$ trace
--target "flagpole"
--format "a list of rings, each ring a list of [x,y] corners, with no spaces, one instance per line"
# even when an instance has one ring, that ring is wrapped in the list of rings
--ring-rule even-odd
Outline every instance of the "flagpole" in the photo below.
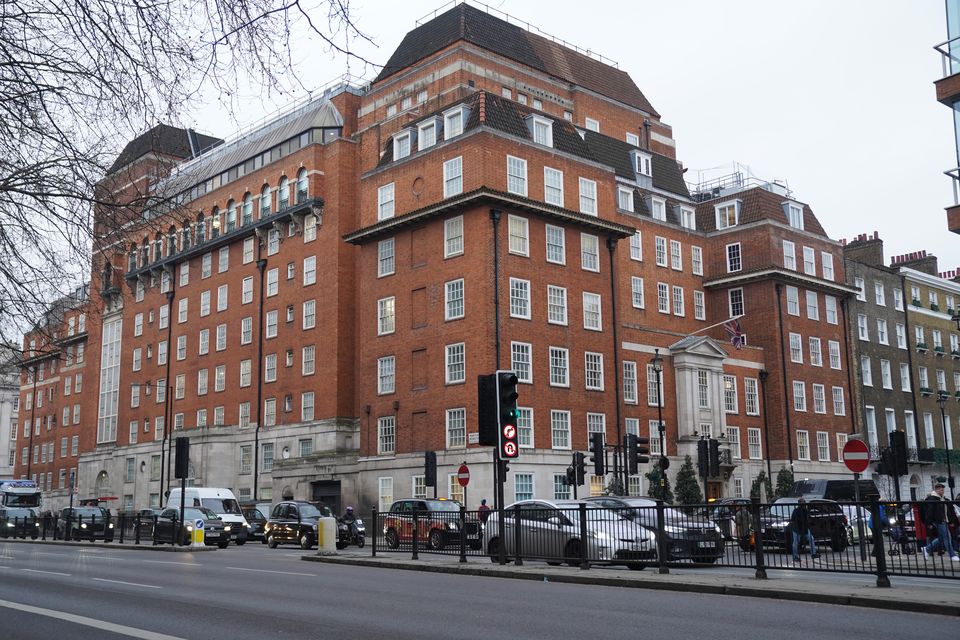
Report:
[[[700,329],[687,335],[690,336],[695,335],[701,332],[711,329],[715,327],[720,326],[732,321],[745,317],[745,314],[742,314],[728,318],[728,319]]]

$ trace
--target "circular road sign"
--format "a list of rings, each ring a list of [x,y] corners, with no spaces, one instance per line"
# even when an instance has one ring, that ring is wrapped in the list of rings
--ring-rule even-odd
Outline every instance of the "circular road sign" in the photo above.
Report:
[[[856,474],[862,473],[868,468],[870,460],[869,450],[867,444],[860,440],[848,440],[844,446],[842,453],[842,459],[847,468],[852,472]]]
[[[465,464],[461,464],[458,470],[458,481],[461,486],[465,488],[468,484],[470,479],[470,474],[468,466]]]

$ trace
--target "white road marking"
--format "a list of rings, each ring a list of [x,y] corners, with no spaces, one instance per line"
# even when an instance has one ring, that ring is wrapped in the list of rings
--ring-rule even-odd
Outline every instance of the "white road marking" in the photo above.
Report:
[[[21,571],[38,573],[56,575],[66,576],[70,576],[72,574],[66,573],[40,570],[32,569],[26,569],[26,568]]]
[[[129,582],[124,581],[107,579],[99,578],[92,578],[92,580],[97,581],[113,583],[148,588],[153,588],[158,589],[163,588],[160,586]]]
[[[144,640],[183,640],[182,638],[108,622],[84,616],[12,602],[0,599],[0,607],[41,615],[91,627],[119,634]]]
[[[236,567],[225,567],[228,569],[267,573],[276,574],[306,576],[316,577],[318,574],[304,573],[270,570],[254,569],[250,568]]]
[[[169,564],[185,566],[196,567],[200,567],[201,565],[196,563],[180,562],[173,561],[151,560],[142,560],[142,562],[149,563]]]

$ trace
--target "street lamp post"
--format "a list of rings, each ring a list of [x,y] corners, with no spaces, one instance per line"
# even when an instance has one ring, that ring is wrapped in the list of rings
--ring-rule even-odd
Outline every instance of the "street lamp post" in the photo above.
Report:
[[[951,451],[947,444],[947,427],[946,422],[945,407],[947,399],[947,393],[941,390],[938,395],[937,402],[940,408],[942,424],[944,450],[946,455],[947,473],[947,483],[950,490],[951,501],[955,500],[954,487],[954,480],[952,475],[951,458]]]
[[[666,460],[665,435],[665,429],[662,417],[662,392],[661,383],[663,359],[659,355],[659,349],[655,347],[655,355],[650,361],[656,377],[657,406],[658,412],[658,428],[660,448],[660,459],[659,463],[662,487],[666,466],[664,463]]]

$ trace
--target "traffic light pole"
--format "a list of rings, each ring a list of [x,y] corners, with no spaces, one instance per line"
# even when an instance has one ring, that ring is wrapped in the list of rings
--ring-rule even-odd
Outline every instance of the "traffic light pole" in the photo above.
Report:
[[[498,562],[501,566],[506,564],[505,544],[502,538],[506,535],[504,512],[504,476],[501,459],[499,453],[499,447],[494,447],[494,468],[496,488],[496,497],[495,497],[498,515],[498,526],[501,539],[498,549]]]

